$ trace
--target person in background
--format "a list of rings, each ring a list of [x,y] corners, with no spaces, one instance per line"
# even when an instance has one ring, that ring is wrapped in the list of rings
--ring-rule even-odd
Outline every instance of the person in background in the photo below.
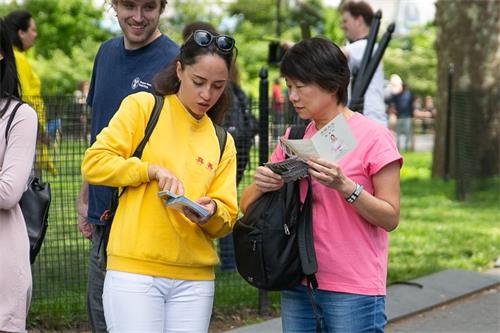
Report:
[[[389,106],[390,112],[396,114],[397,118],[396,129],[396,140],[398,149],[402,149],[402,136],[404,136],[404,151],[410,151],[413,133],[412,130],[412,123],[414,103],[413,95],[407,86],[397,74],[393,74],[391,77],[390,84],[392,87],[392,95],[389,101]]]
[[[26,320],[31,298],[32,283],[28,235],[24,218],[18,202],[26,188],[33,164],[36,143],[37,123],[37,116],[35,111],[27,104],[20,105],[19,81],[16,69],[15,58],[4,20],[0,17],[0,291],[0,332],[26,332]],[[19,107],[7,132],[7,124],[15,107]]]
[[[430,95],[426,95],[424,100],[424,104],[422,107],[414,109],[414,118],[422,120],[422,129],[425,134],[429,129],[432,129],[435,117],[436,117],[436,110],[434,106],[433,99]]]
[[[367,38],[369,34],[371,22],[374,14],[372,9],[369,4],[364,1],[349,1],[343,4],[340,9],[342,16],[342,29],[349,43],[342,48],[347,58],[351,72],[359,68],[367,43]],[[382,63],[381,62],[375,71],[364,96],[363,114],[367,117],[376,121],[386,127],[388,126],[388,118],[386,112],[386,107],[384,101],[384,80]]]
[[[22,98],[34,108],[38,116],[38,134],[36,155],[35,162],[35,174],[39,177],[41,177],[42,170],[46,170],[53,175],[59,174],[48,152],[49,137],[46,126],[45,106],[41,94],[41,81],[29,62],[26,52],[34,45],[37,35],[36,24],[31,12],[21,9],[10,12],[5,18],[5,21],[10,40],[12,41],[21,91],[20,91]]]
[[[135,148],[142,139],[154,104],[153,95],[143,92],[133,94],[125,98],[116,114],[85,154],[82,164],[82,175],[89,183],[126,188],[120,200],[112,225],[108,247],[108,258],[103,297],[104,310],[109,332],[179,332],[202,333],[208,332],[214,295],[214,266],[219,263],[212,239],[231,233],[237,214],[236,171],[236,152],[233,137],[228,133],[222,157],[214,124],[221,124],[228,105],[228,91],[231,67],[234,62],[234,39],[228,36],[216,35],[204,30],[196,30],[182,46],[179,55],[169,67],[157,75],[154,82],[156,92],[165,96],[165,102],[158,121],[140,159],[131,156]],[[165,190],[191,198],[207,210],[208,216],[203,218],[187,208],[180,212],[170,207],[165,207],[157,192]]]
[[[78,83],[78,86],[74,93],[76,110],[77,111],[80,128],[80,136],[82,140],[87,141],[89,140],[87,127],[89,107],[86,103],[87,98],[89,90],[89,83],[86,79]]]
[[[160,16],[167,4],[167,0],[112,0],[111,5],[115,13],[123,35],[104,42],[100,47],[95,59],[87,100],[92,112],[90,134],[90,142],[93,143],[102,129],[107,126],[123,99],[129,94],[140,91],[153,91],[153,77],[170,63],[178,54],[180,48],[169,38],[160,32],[158,26]],[[105,237],[105,222],[101,220],[101,216],[108,207],[112,197],[113,187],[89,185],[83,182],[77,201],[78,224],[83,235],[92,240],[89,258],[88,286],[87,295],[87,306],[90,323],[93,332],[106,332],[106,325],[102,302],[103,285],[105,274],[103,253],[99,251],[99,246]]]
[[[281,91],[281,86],[279,77],[275,79],[271,88],[271,110],[273,122],[273,138],[276,139],[278,138],[280,133],[281,133],[281,129],[284,124],[284,108],[283,104],[284,100]]]
[[[318,265],[316,276],[319,287],[310,295],[304,282],[281,293],[281,312],[284,332],[315,332],[316,323],[310,296],[317,305],[323,332],[383,332],[386,323],[385,304],[388,246],[388,233],[396,228],[399,222],[399,177],[402,160],[389,130],[377,122],[346,107],[350,72],[346,57],[338,47],[327,39],[317,37],[303,40],[287,51],[279,67],[289,90],[289,97],[299,117],[311,121],[306,128],[304,138],[310,138],[335,117],[343,117],[357,142],[356,147],[335,163],[319,158],[312,158],[307,161],[312,189],[312,218],[314,246]],[[284,185],[282,177],[263,165],[256,169],[253,183],[241,193],[240,207],[243,212],[263,193],[280,189]],[[277,145],[270,159],[271,163],[285,160],[285,154],[281,146]],[[308,180],[302,179],[299,186],[302,200],[304,199]],[[288,136],[290,128],[284,134]]]

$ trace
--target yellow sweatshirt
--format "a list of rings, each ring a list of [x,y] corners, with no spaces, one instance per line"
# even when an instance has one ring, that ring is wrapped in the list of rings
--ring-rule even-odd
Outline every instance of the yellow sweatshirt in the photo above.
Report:
[[[15,47],[13,48],[17,71],[20,83],[21,89],[20,93],[23,100],[32,106],[35,110],[37,112],[39,125],[39,131],[45,129],[45,107],[41,95],[41,82],[38,75],[33,70],[29,62],[25,52],[21,51]]]
[[[85,180],[92,184],[120,187],[128,186],[120,200],[112,226],[108,248],[108,269],[155,276],[189,280],[214,280],[213,266],[219,262],[212,239],[226,235],[232,230],[237,214],[236,171],[236,152],[233,138],[228,134],[223,156],[219,162],[220,149],[213,125],[208,115],[199,120],[191,116],[175,95],[166,96],[159,120],[145,148],[141,159],[130,157],[143,137],[146,125],[154,105],[154,97],[145,91],[127,96],[107,127],[97,136],[96,141],[86,152],[82,164],[82,173]],[[217,211],[206,224],[199,226],[172,208],[166,208],[157,196],[159,189],[157,182],[149,180],[147,170],[149,163],[162,166],[174,174],[183,184],[186,196],[193,200],[207,195],[217,202]]]

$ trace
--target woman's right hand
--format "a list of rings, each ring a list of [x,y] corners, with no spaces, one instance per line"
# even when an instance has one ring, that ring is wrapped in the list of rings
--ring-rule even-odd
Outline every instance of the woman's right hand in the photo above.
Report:
[[[150,181],[156,180],[158,183],[159,191],[167,190],[175,194],[184,195],[184,190],[182,182],[174,175],[166,169],[157,165],[151,165],[151,163],[148,167],[148,174]]]
[[[263,166],[259,166],[255,171],[254,182],[258,190],[262,192],[268,192],[275,191],[281,188],[284,184],[281,175],[275,173],[268,168]]]

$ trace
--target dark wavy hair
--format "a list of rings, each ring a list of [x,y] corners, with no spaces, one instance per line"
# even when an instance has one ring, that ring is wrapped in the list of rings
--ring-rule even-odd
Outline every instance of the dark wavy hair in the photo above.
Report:
[[[20,50],[24,51],[25,50],[21,39],[18,33],[19,29],[26,32],[28,30],[32,16],[30,12],[26,10],[16,10],[11,12],[5,17],[5,21],[10,40],[11,40],[12,44]]]
[[[206,55],[216,55],[223,59],[230,74],[236,55],[235,47],[232,52],[223,52],[217,48],[215,42],[204,47],[197,45],[191,35],[184,43],[181,47],[179,55],[173,60],[167,68],[156,74],[153,80],[153,84],[156,94],[163,95],[177,94],[180,86],[180,82],[176,72],[177,62],[181,64],[182,70],[186,67],[197,63],[199,57]],[[228,108],[230,99],[230,94],[229,85],[230,77],[222,94],[219,99],[207,113],[213,122],[220,125],[223,121],[224,115]]]
[[[355,18],[362,16],[364,21],[367,26],[370,26],[374,15],[373,9],[371,7],[367,2],[363,1],[348,1],[341,6],[340,13],[347,12]]]
[[[4,57],[0,62],[0,98],[8,100],[4,106],[0,111],[0,117],[4,115],[12,100],[20,100],[19,85],[19,81],[16,68],[14,55],[13,52],[11,42],[8,35],[5,22],[1,17],[0,20],[0,54]]]
[[[312,83],[317,85],[328,91],[335,91],[337,96],[337,104],[347,105],[348,92],[347,91],[350,78],[350,71],[348,66],[347,59],[339,47],[329,40],[322,37],[313,37],[315,38],[304,39],[287,50],[282,60],[280,68],[282,76],[299,81],[305,84]]]

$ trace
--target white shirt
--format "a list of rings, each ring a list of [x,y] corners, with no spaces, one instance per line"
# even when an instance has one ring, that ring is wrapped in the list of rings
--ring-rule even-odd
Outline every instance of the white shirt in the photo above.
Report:
[[[388,123],[386,111],[386,107],[384,101],[384,87],[383,66],[381,62],[377,68],[364,96],[364,101],[363,114],[367,117],[374,120],[387,127]],[[367,43],[367,39],[362,39],[346,45],[345,48],[348,58],[348,64],[350,69],[357,68],[359,69],[365,48]],[[349,99],[350,101],[352,87],[350,83],[349,88]],[[376,49],[377,45],[375,45],[374,50]]]

